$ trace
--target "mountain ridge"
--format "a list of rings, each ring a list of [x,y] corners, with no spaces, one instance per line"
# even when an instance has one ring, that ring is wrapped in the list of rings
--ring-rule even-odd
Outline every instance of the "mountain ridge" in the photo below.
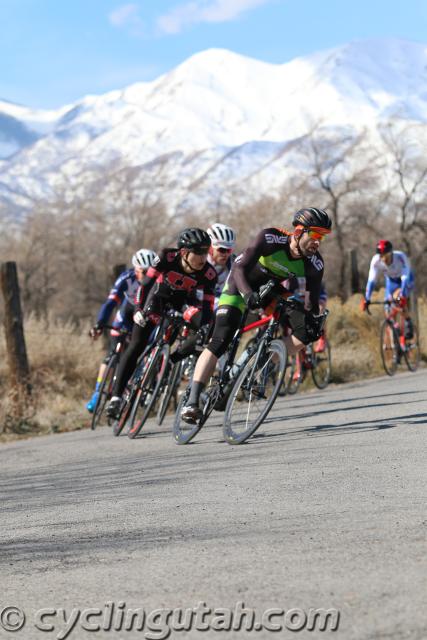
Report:
[[[141,167],[141,185],[146,183],[167,198],[172,210],[189,197],[211,176],[210,190],[221,190],[259,174],[262,165],[267,188],[277,189],[280,170],[274,158],[287,156],[280,150],[307,133],[311,122],[321,122],[332,129],[374,130],[381,120],[396,117],[427,124],[427,45],[393,39],[355,41],[280,64],[267,63],[223,49],[210,49],[194,54],[175,68],[150,82],[140,82],[100,95],[89,95],[74,103],[55,110],[36,110],[0,100],[0,187],[0,201],[18,210],[30,210],[37,201],[90,192],[90,185],[112,166],[121,169]],[[134,185],[142,194],[147,187]],[[256,183],[251,190],[263,188]]]

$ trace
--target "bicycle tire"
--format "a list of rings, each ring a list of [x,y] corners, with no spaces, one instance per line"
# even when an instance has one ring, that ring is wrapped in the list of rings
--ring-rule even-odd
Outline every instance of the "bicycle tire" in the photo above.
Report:
[[[170,348],[168,343],[159,348],[151,361],[146,372],[141,381],[134,403],[130,417],[129,416],[130,427],[127,434],[130,439],[134,439],[140,432],[149,416],[152,409],[156,401],[166,374],[169,360]],[[151,397],[146,399],[152,388]],[[141,412],[138,417],[138,411],[141,407]]]
[[[236,381],[226,407],[223,425],[223,435],[228,444],[241,444],[253,435],[268,415],[278,395],[285,374],[287,363],[287,350],[282,340],[274,340],[266,346],[261,343],[260,347],[264,353],[259,354],[259,350],[248,360]],[[251,409],[252,399],[256,404],[256,398],[263,399],[270,377],[273,383],[271,394],[261,412],[255,407],[255,417],[248,422],[248,416]],[[249,408],[242,411],[243,417],[246,412],[246,418],[243,418],[243,431],[237,432],[233,422],[233,410],[237,402],[244,402]],[[278,362],[274,363],[269,358],[270,353],[277,356]],[[245,388],[245,382],[252,380],[250,388]],[[254,386],[254,382],[258,374],[260,374],[259,382]],[[239,414],[239,408],[235,413]]]
[[[203,396],[205,399],[203,406],[203,414],[199,421],[194,425],[184,422],[181,417],[181,411],[188,399],[191,387],[191,382],[187,387],[180,399],[175,416],[173,427],[173,433],[175,442],[180,445],[188,444],[197,434],[203,426],[212,412],[219,395],[219,386],[216,384],[209,386],[203,393],[201,397],[203,402]]]
[[[413,337],[405,340],[405,344],[404,357],[409,371],[415,372],[418,369],[420,360],[420,351],[418,330],[418,326],[414,322],[413,329]]]
[[[313,381],[317,388],[324,389],[328,386],[331,376],[331,351],[329,342],[325,337],[325,347],[324,351],[318,352],[315,351],[313,345],[312,354],[312,367],[311,372]],[[323,376],[321,367],[323,363],[325,364],[324,374]]]
[[[95,430],[99,422],[105,408],[106,404],[111,397],[111,390],[116,368],[118,364],[118,355],[114,352],[109,361],[100,384],[98,398],[94,408],[91,424],[91,429]]]
[[[135,397],[139,386],[135,383],[131,387],[129,392],[121,407],[119,417],[114,421],[113,426],[113,435],[117,437],[121,434],[124,428],[128,421],[129,416],[132,409]]]
[[[157,415],[157,424],[160,426],[163,422],[171,401],[178,388],[180,382],[182,366],[182,362],[176,362],[172,367],[168,382],[165,386],[164,391],[159,403],[159,407]]]
[[[381,357],[386,374],[392,376],[395,374],[397,367],[400,348],[398,337],[392,322],[389,320],[385,319],[381,325],[380,340]]]
[[[302,377],[301,372],[295,379],[294,376],[297,369],[297,355],[292,355],[288,360],[288,365],[284,380],[285,390],[283,394],[294,395],[296,394],[302,381]],[[287,378],[287,382],[285,382],[285,378]],[[302,363],[300,366],[302,367]]]

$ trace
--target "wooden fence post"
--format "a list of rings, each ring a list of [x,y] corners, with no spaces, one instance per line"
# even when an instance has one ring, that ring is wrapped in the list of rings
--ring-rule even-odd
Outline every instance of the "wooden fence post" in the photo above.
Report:
[[[0,271],[1,286],[5,304],[5,315],[4,322],[8,360],[12,392],[12,399],[16,416],[22,416],[30,400],[31,395],[30,374],[25,342],[17,269],[15,262],[6,262],[1,264]]]

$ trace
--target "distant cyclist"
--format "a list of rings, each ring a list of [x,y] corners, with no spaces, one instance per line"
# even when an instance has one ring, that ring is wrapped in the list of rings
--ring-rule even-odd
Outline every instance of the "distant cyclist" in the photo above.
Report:
[[[132,268],[122,272],[115,282],[107,299],[100,309],[96,323],[89,332],[91,337],[96,340],[102,333],[115,307],[120,306],[112,323],[113,328],[110,333],[111,338],[108,353],[113,349],[122,329],[132,330],[135,301],[134,299],[139,286],[147,270],[154,262],[157,256],[153,250],[142,248],[132,256]],[[94,392],[86,407],[89,412],[93,412],[97,401],[99,388],[105,371],[106,365],[104,361],[100,366]]]
[[[137,294],[133,328],[131,341],[120,362],[112,397],[107,410],[107,416],[116,417],[120,409],[121,396],[136,366],[138,358],[143,352],[155,327],[160,323],[165,309],[168,305],[179,311],[183,311],[184,320],[196,329],[205,324],[209,323],[213,314],[215,288],[217,281],[217,273],[207,261],[211,240],[207,232],[198,228],[183,229],[178,238],[177,248],[164,248],[144,278]]]
[[[325,210],[314,208],[308,208],[295,212],[292,222],[294,227],[293,233],[274,227],[264,229],[258,234],[253,242],[235,261],[219,301],[212,337],[207,347],[199,357],[194,374],[187,406],[182,408],[181,416],[184,421],[195,424],[200,418],[202,413],[199,404],[200,395],[215,369],[218,360],[225,352],[241,320],[242,315],[246,308],[254,310],[262,306],[258,289],[272,279],[277,282],[277,290],[285,295],[290,293],[282,284],[286,279],[296,279],[299,290],[303,308],[294,310],[288,315],[292,334],[284,338],[289,354],[294,354],[320,335],[316,331],[320,291],[324,268],[323,260],[318,251],[322,239],[331,232],[332,222]]]
[[[415,284],[414,274],[408,258],[404,252],[400,251],[394,250],[391,242],[387,240],[379,240],[376,247],[376,253],[371,260],[365,296],[362,302],[362,310],[366,311],[369,307],[373,290],[379,275],[383,273],[385,280],[385,302],[391,302],[396,293],[405,318],[405,336],[408,340],[413,337],[413,325],[409,313],[409,296],[413,292]]]

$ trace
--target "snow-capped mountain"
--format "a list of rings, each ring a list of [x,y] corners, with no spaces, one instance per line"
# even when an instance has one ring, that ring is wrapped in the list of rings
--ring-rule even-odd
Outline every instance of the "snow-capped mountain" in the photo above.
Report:
[[[395,117],[427,123],[427,45],[397,40],[375,40],[355,42],[279,65],[265,63],[224,50],[211,49],[194,55],[170,72],[149,83],[140,83],[99,96],[87,96],[77,103],[54,111],[37,111],[0,101],[0,190],[0,199],[16,211],[29,209],[39,200],[107,193],[108,187],[102,179],[108,172],[128,170],[133,189],[140,194],[161,195],[172,211],[183,204],[199,199],[215,200],[228,189],[238,188],[251,198],[279,188],[289,165],[287,159],[297,139],[305,134],[312,123],[318,121],[333,128],[374,129],[380,120]]]

